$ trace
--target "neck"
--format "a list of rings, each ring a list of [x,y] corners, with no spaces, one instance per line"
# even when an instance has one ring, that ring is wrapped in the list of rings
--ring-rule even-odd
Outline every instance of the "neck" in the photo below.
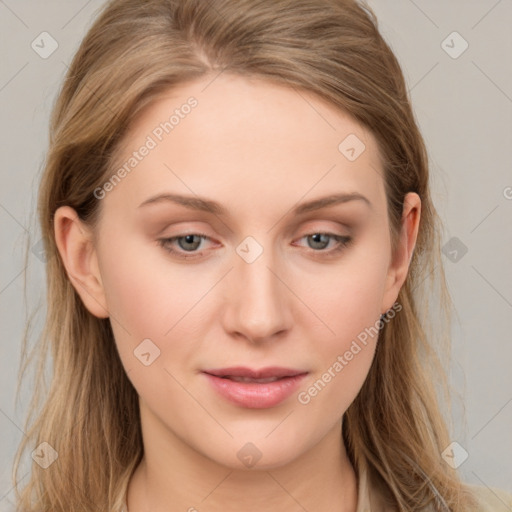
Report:
[[[158,436],[154,419],[147,418],[143,424],[144,457],[131,478],[127,493],[127,512],[179,512],[207,509],[212,512],[219,512],[231,509],[235,502],[236,508],[248,512],[271,511],[288,512],[299,510],[319,510],[331,512],[355,512],[357,505],[357,482],[355,472],[346,453],[341,434],[341,423],[336,425],[326,436],[310,449],[285,465],[266,469],[238,469],[220,464],[198,452],[163,427]]]

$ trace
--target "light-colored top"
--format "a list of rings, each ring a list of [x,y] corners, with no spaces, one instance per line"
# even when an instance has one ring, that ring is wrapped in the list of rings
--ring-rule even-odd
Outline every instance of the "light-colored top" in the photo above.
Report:
[[[358,494],[358,503],[356,512],[396,512],[396,509],[386,505],[384,496],[380,489],[371,486],[368,477],[368,472],[363,468],[359,471]],[[482,486],[470,485],[471,490],[473,491],[480,507],[480,512],[512,512],[512,494],[500,489],[486,487]],[[126,501],[121,512],[128,512]]]
[[[368,477],[368,471],[364,467],[359,471],[358,498],[358,503],[356,512],[396,512],[396,508],[386,505],[384,493],[380,488],[372,487]],[[512,494],[501,489],[491,488],[483,486],[469,485],[470,489],[473,493],[479,506],[478,512],[512,512]],[[434,512],[433,507],[426,510],[422,508],[422,512]]]
[[[484,487],[485,486],[470,486],[473,490],[478,500],[482,512],[512,512],[512,494],[501,489]]]

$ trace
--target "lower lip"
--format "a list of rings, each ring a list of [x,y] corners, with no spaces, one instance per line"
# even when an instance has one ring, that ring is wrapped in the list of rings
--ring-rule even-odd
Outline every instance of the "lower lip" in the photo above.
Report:
[[[226,399],[239,406],[247,408],[257,409],[270,408],[276,406],[282,402],[298,389],[301,382],[307,374],[302,374],[291,377],[287,377],[271,382],[266,383],[244,382],[238,382],[225,378],[219,377],[204,373],[215,390]]]

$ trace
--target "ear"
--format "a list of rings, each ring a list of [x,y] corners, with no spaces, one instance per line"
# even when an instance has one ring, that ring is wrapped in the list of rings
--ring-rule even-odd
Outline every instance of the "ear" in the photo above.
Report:
[[[57,209],[54,218],[54,228],[56,244],[67,274],[70,281],[81,298],[85,306],[91,314],[99,318],[105,318],[109,317],[107,306],[91,229],[81,221],[73,208],[66,206]]]
[[[419,227],[421,212],[421,200],[417,193],[411,192],[405,195],[402,216],[402,224],[399,242],[389,268],[386,280],[386,286],[382,304],[382,315],[391,308],[395,302],[402,286],[406,279],[417,238]]]

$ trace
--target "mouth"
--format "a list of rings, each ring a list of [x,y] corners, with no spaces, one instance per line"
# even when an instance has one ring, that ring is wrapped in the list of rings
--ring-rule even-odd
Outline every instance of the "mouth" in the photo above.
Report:
[[[228,376],[223,376],[219,378],[228,379],[237,382],[243,382],[262,383],[276,382],[275,381],[288,377],[273,377],[257,379],[252,378],[248,377]]]
[[[292,377],[303,374],[308,373],[307,371],[274,366],[258,369],[253,369],[246,367],[233,367],[218,369],[214,369],[204,370],[204,373],[223,378],[228,378],[233,380],[244,381],[238,379],[246,379],[246,381],[262,381],[271,382],[281,378]]]
[[[257,370],[244,367],[229,368],[208,370],[202,371],[215,391],[223,398],[238,406],[246,408],[259,409],[275,407],[288,398],[298,387],[303,379],[309,372],[305,371],[279,367],[271,367]]]

